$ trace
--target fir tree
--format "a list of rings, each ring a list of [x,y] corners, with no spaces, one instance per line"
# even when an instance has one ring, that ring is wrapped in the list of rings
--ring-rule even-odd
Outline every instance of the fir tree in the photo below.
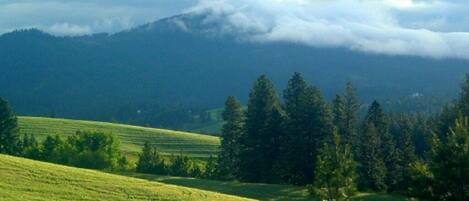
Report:
[[[339,134],[335,134],[332,144],[325,143],[323,148],[318,156],[315,173],[316,171],[314,186],[314,192],[321,200],[336,201],[345,201],[350,199],[355,194],[357,182],[356,165],[353,152],[350,146],[342,144]]]
[[[385,191],[387,188],[385,181],[387,172],[384,160],[382,155],[381,144],[381,140],[378,129],[375,127],[373,122],[368,122],[365,127],[363,135],[361,141],[360,153],[359,157],[360,161],[359,172],[360,178],[359,183],[359,187],[364,190]]]
[[[469,126],[467,118],[460,118],[461,120],[456,121],[454,129],[450,129],[450,132],[446,135],[446,139],[442,141],[435,137],[432,152],[432,157],[429,166],[429,168],[433,175],[433,196],[434,200],[464,201],[469,199]]]
[[[289,82],[287,88],[284,93],[286,113],[288,117],[286,125],[288,139],[284,140],[285,144],[283,160],[289,160],[283,167],[284,178],[291,183],[296,184],[305,184],[312,183],[314,179],[314,171],[316,160],[316,156],[320,147],[325,139],[332,136],[332,114],[319,89],[308,85],[299,73],[296,73]]]
[[[271,178],[264,178],[263,175],[271,175],[272,168],[276,162],[276,158],[268,158],[277,150],[279,145],[272,144],[278,142],[279,133],[275,132],[271,132],[271,124],[272,111],[276,108],[281,111],[277,94],[271,81],[263,74],[255,83],[250,95],[246,117],[246,123],[245,136],[244,134],[241,140],[242,148],[240,155],[240,168],[239,175],[242,180],[254,182],[257,181],[269,181]]]
[[[163,159],[160,155],[155,147],[151,145],[147,142],[145,142],[143,149],[142,147],[142,151],[139,155],[139,157],[136,168],[137,172],[145,173],[158,174],[162,175],[167,174],[167,169]]]
[[[396,145],[395,141],[393,137],[389,132],[389,127],[388,120],[380,104],[375,100],[370,107],[368,111],[367,115],[365,119],[366,125],[372,124],[375,128],[377,132],[379,139],[379,148],[378,152],[382,152],[379,155],[381,156],[386,168],[385,174],[386,174],[385,182],[386,186],[383,190],[390,186],[397,186],[399,181],[400,168],[399,165],[399,154],[396,149]],[[363,143],[367,143],[364,140]]]
[[[393,175],[397,181],[396,185],[390,187],[395,190],[406,190],[409,186],[409,182],[411,179],[411,166],[417,161],[417,157],[415,153],[415,147],[412,135],[412,126],[408,119],[405,118],[399,122],[400,126],[399,133],[395,136],[397,136],[397,143],[399,159],[398,168],[399,166],[399,171],[397,171],[397,175]]]
[[[10,154],[14,155],[16,154],[20,154],[20,140],[19,133],[17,125],[17,119],[13,111],[7,102],[0,97],[0,153]]]
[[[338,128],[339,132],[343,137],[344,142],[351,145],[355,155],[358,154],[358,137],[359,119],[359,115],[360,103],[356,93],[356,89],[351,82],[347,83],[345,93],[342,95],[337,95],[333,102],[334,125]]]
[[[241,148],[240,140],[244,131],[244,119],[245,121],[244,112],[241,104],[235,97],[229,96],[225,104],[225,108],[222,115],[225,122],[222,128],[221,145],[218,164],[219,164],[218,170],[219,176],[225,179],[234,179],[238,175],[239,161],[239,156]]]

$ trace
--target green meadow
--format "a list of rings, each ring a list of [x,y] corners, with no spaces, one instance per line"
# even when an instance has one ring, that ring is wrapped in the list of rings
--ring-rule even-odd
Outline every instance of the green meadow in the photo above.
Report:
[[[100,122],[51,118],[37,117],[18,117],[18,121],[21,134],[32,134],[41,139],[45,138],[48,135],[57,135],[66,136],[74,134],[78,130],[85,130],[109,132],[117,135],[120,139],[122,143],[122,151],[134,159],[141,150],[141,148],[146,141],[156,145],[163,154],[183,154],[193,158],[204,158],[217,154],[220,141],[218,137],[163,129],[150,128],[137,126]]]
[[[240,201],[249,199],[234,196],[226,195],[220,193],[179,186],[141,179],[116,175],[90,170],[69,167],[4,155],[0,155],[0,200],[16,201],[33,200],[88,200],[92,201],[99,200],[110,200],[114,201],[127,200],[145,200],[184,201],[182,200],[195,201],[209,200],[218,201],[222,200],[231,201]]]

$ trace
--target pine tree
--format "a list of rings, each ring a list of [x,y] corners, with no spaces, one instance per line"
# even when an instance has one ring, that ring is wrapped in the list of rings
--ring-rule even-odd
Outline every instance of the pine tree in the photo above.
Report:
[[[385,191],[387,188],[385,181],[386,179],[386,172],[387,172],[384,160],[382,155],[381,144],[381,140],[378,129],[375,127],[373,122],[368,122],[365,127],[363,135],[361,140],[362,142],[360,149],[360,153],[359,157],[360,161],[359,172],[360,178],[359,183],[359,187],[364,190]]]
[[[139,157],[136,168],[137,172],[145,173],[158,174],[162,175],[167,174],[167,169],[163,159],[155,147],[151,145],[147,142],[145,142],[143,149],[142,147],[142,151],[139,155]]]
[[[381,156],[385,164],[386,168],[386,176],[385,180],[386,188],[390,186],[397,186],[399,181],[400,167],[398,166],[399,162],[399,154],[396,149],[396,145],[395,141],[393,137],[389,132],[389,127],[388,120],[380,104],[375,100],[370,107],[367,115],[364,121],[368,124],[372,123],[375,127],[377,131],[378,135],[380,139],[380,148]]]
[[[354,155],[350,145],[344,145],[341,141],[340,135],[336,133],[332,144],[325,143],[323,148],[318,156],[315,173],[316,171],[314,186],[314,192],[321,200],[336,201],[345,201],[350,199],[356,192],[357,179],[356,168],[356,163],[354,160]]]
[[[7,102],[0,97],[0,153],[10,154],[14,155],[16,154],[20,154],[20,143],[19,130],[17,124],[17,119],[13,111]]]
[[[309,86],[299,73],[295,73],[293,77],[289,80],[288,86],[284,93],[286,113],[288,117],[286,125],[288,139],[284,140],[284,147],[282,153],[284,153],[283,160],[287,162],[283,166],[284,178],[289,182],[295,184],[305,184],[312,183],[314,179],[314,170],[318,151],[324,140],[332,137],[332,114],[319,89],[315,87]]]
[[[358,153],[358,137],[359,119],[359,115],[360,103],[355,88],[351,82],[347,83],[345,93],[342,95],[337,95],[333,103],[334,125],[338,128],[339,132],[343,137],[344,142],[351,145],[353,150],[356,156]]]
[[[222,115],[225,122],[222,128],[221,151],[220,149],[218,165],[219,163],[218,172],[220,177],[226,179],[234,179],[238,175],[239,161],[239,156],[241,148],[240,140],[244,131],[244,124],[245,118],[243,109],[241,104],[235,97],[229,96],[225,104],[225,108]]]
[[[271,122],[272,112],[274,109],[281,110],[277,94],[271,81],[263,74],[255,83],[250,95],[246,117],[245,132],[241,140],[242,148],[240,155],[240,168],[239,175],[242,180],[253,182],[265,181],[269,181],[271,178],[264,178],[263,175],[272,175],[271,170],[276,162],[276,158],[269,158],[273,153],[277,155],[276,151],[279,145],[272,144],[278,142],[276,139],[280,133],[275,132],[271,132]]]
[[[429,166],[430,171],[433,173],[433,196],[434,200],[447,200],[462,201],[469,200],[469,126],[467,118],[460,118],[456,123],[454,129],[450,129],[450,132],[446,135],[446,139],[442,141],[437,137],[434,138],[434,143],[432,151],[432,157]]]
[[[411,166],[417,161],[417,157],[415,151],[415,147],[412,135],[412,126],[410,122],[407,118],[403,118],[399,123],[400,128],[397,137],[397,143],[399,159],[397,175],[393,175],[397,181],[396,185],[390,187],[394,190],[406,190],[409,186],[409,182],[411,179]]]

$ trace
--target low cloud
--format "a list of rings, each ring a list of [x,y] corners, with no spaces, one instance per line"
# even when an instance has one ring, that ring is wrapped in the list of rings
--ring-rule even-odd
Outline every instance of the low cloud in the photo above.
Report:
[[[196,6],[188,10],[189,12],[204,13],[211,13],[209,19],[216,20],[227,20],[222,30],[235,31],[243,33],[244,39],[258,42],[281,41],[295,42],[320,47],[344,47],[359,51],[393,55],[410,55],[437,58],[460,58],[469,59],[469,14],[469,4],[465,1],[456,1],[430,0],[426,1],[398,0],[386,0],[380,1],[368,0],[232,0],[203,0]]]
[[[35,27],[57,35],[79,35],[102,32],[113,33],[127,29],[165,17],[168,17],[182,12],[182,10],[195,4],[198,0],[179,0],[176,2],[173,0],[160,0],[156,1],[152,0],[0,0],[0,34],[18,29]]]

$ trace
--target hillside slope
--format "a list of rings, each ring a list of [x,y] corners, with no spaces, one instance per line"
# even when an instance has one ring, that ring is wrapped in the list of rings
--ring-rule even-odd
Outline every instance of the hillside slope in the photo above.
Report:
[[[122,151],[132,156],[136,156],[145,142],[147,141],[157,146],[159,150],[165,154],[184,154],[194,158],[204,158],[217,153],[220,141],[218,137],[191,133],[168,130],[127,125],[101,122],[74,120],[36,117],[18,117],[18,121],[21,134],[32,134],[40,138],[44,138],[48,135],[61,135],[66,136],[74,134],[78,130],[91,130],[107,132],[115,134],[121,139],[122,145]]]
[[[109,174],[96,171],[88,170],[57,165],[14,157],[4,155],[0,155],[0,200],[7,200],[11,201],[18,200],[112,200],[116,201],[121,200],[158,200],[173,201],[189,200],[193,201],[202,200],[219,200],[234,201],[249,200],[240,197],[230,196],[218,193],[171,185],[128,177]]]

